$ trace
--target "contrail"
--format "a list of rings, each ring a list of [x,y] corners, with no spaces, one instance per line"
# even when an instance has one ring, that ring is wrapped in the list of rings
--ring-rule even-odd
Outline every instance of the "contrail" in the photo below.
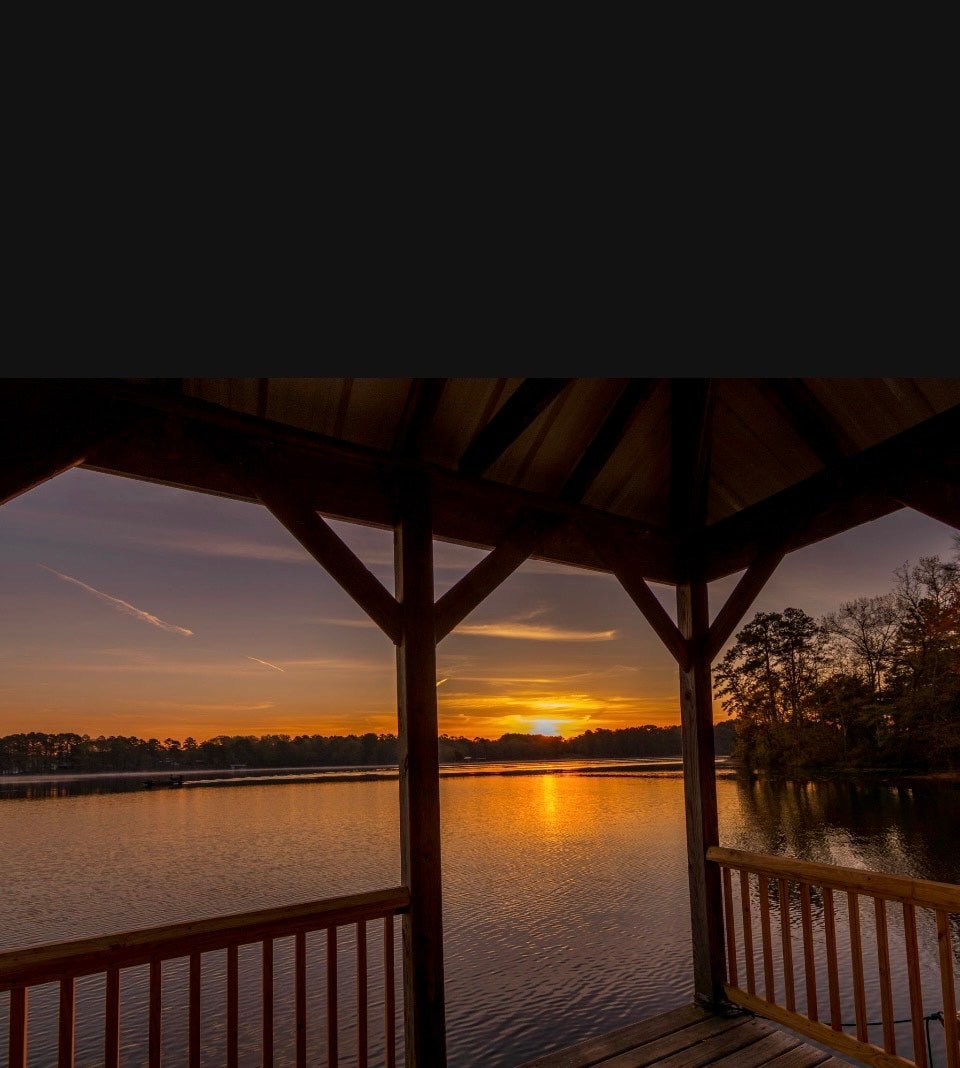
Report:
[[[77,579],[61,573],[43,564],[38,564],[43,568],[58,576],[63,580],[77,585],[121,611],[131,615],[161,629],[186,636],[191,636],[195,633],[189,629],[168,623],[149,613],[139,609],[120,599],[102,592]]]
[[[285,669],[278,667],[278,666],[261,659],[251,656],[247,656],[246,658],[278,671],[284,673]]]
[[[447,681],[448,681],[448,677],[445,677],[445,678],[438,680],[436,684],[436,687],[438,687]]]

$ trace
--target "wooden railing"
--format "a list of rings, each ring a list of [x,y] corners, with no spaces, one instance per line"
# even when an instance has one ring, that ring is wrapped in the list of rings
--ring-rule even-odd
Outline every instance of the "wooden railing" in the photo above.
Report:
[[[28,1051],[28,1000],[30,988],[53,982],[59,984],[57,1068],[71,1068],[74,1062],[77,978],[105,975],[103,1062],[105,1068],[120,1068],[121,972],[125,969],[146,965],[149,970],[147,1006],[148,1064],[152,1068],[161,1066],[162,962],[182,957],[189,961],[187,1043],[189,1068],[199,1068],[201,1061],[201,955],[226,949],[226,1066],[238,1066],[240,1018],[238,947],[261,943],[259,1002],[263,1010],[258,1052],[263,1068],[274,1064],[274,942],[289,935],[293,940],[295,1055],[298,1068],[307,1064],[307,934],[326,931],[326,1048],[328,1064],[338,1064],[338,928],[356,926],[356,1062],[362,1068],[368,1060],[368,997],[367,922],[383,920],[384,1065],[391,1068],[396,1064],[394,916],[407,911],[410,901],[409,890],[398,887],[352,896],[0,953],[0,992],[9,991],[8,1068],[26,1068]]]
[[[960,1068],[960,1053],[950,916],[960,913],[960,886],[712,846],[707,853],[707,859],[720,865],[723,885],[727,972],[726,995],[731,1002],[774,1020],[841,1053],[878,1068],[932,1068],[926,1035],[930,1019],[942,1021],[947,1068]],[[924,1013],[918,933],[920,917],[939,964],[939,1010]],[[903,943],[897,954],[902,960],[907,983],[901,999],[908,1002],[907,1016],[896,1017],[891,943],[888,926],[887,903],[901,906]],[[875,943],[868,946],[867,959],[875,956],[879,1006],[868,1007],[861,899],[872,902]],[[803,958],[803,988],[798,997],[791,909],[799,905],[800,935],[796,956]],[[896,1023],[910,1021],[913,1061],[897,1053]],[[818,960],[825,968],[830,1025],[822,1024],[817,975]],[[754,895],[758,902],[763,994],[759,994],[755,950]],[[844,919],[835,909],[835,894],[845,895],[848,954],[838,941],[838,926]],[[869,1041],[869,1025],[882,1027],[882,1047]],[[779,946],[775,946],[770,912],[779,911]],[[852,1003],[852,1021],[843,1021],[842,1002]],[[781,1000],[778,996],[775,958],[779,958]],[[735,895],[732,873],[739,872],[739,893]],[[739,986],[742,961],[745,987]],[[814,933],[815,917],[819,919],[817,939]],[[843,1030],[852,1025],[855,1034]]]

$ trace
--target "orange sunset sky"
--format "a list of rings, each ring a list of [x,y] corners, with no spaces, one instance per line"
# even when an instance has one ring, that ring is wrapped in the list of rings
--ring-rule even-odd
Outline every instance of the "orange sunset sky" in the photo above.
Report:
[[[396,732],[394,646],[263,507],[75,469],[0,507],[0,735],[30,730],[202,740],[220,734]],[[613,577],[529,561],[440,644],[437,652],[440,732],[494,738],[508,731],[575,735],[587,729],[679,722],[676,667],[640,614]],[[750,612],[798,607],[815,616],[838,609],[842,601],[889,591],[895,567],[929,554],[954,559],[953,528],[907,510],[788,556]],[[336,529],[392,593],[392,536],[387,532],[335,522]],[[479,551],[435,542],[436,594],[440,595],[485,554]],[[711,586],[711,612],[716,612],[739,575]],[[673,589],[652,586],[673,616]]]

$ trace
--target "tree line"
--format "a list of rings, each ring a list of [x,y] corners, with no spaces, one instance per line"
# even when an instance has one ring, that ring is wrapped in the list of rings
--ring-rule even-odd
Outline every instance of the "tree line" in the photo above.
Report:
[[[256,768],[396,765],[398,761],[398,740],[395,734],[306,735],[218,736],[204,741],[113,736],[94,737],[72,733],[28,732],[0,737],[0,773],[109,772],[222,769],[238,764]],[[638,757],[679,756],[681,752],[680,726],[651,726],[589,730],[573,738],[530,734],[507,733],[498,739],[455,737],[443,733],[438,740],[440,762],[476,760],[526,760],[589,757]],[[731,754],[734,743],[733,723],[723,722],[716,726],[717,752]]]
[[[818,620],[791,606],[780,612],[759,612],[739,632],[714,673],[715,694],[728,714],[736,717],[736,755],[749,766],[772,768],[795,766],[837,767],[960,768],[960,566],[933,556],[895,569],[893,588],[880,596],[856,598]]]

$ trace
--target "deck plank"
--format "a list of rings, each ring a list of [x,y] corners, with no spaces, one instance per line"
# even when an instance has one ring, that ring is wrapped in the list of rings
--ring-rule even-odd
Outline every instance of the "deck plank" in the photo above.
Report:
[[[635,1023],[605,1035],[583,1040],[573,1045],[524,1063],[518,1068],[588,1068],[618,1054],[703,1020],[710,1015],[695,1005],[686,1005],[654,1018]]]
[[[658,1065],[667,1058],[683,1052],[718,1035],[742,1026],[746,1017],[723,1018],[706,1014],[706,1018],[669,1035],[658,1038],[643,1045],[625,1052],[616,1057],[600,1062],[602,1068],[646,1068],[651,1065]]]
[[[714,1035],[693,1047],[657,1063],[661,1068],[702,1068],[734,1054],[749,1055],[749,1049],[769,1033],[767,1025],[755,1019],[747,1019],[728,1032]]]
[[[823,1051],[807,1045],[803,1043],[791,1051],[770,1061],[765,1068],[819,1068],[819,1066],[838,1065],[842,1064]],[[843,1068],[849,1068],[848,1064]]]
[[[740,1050],[723,1057],[715,1062],[712,1068],[764,1068],[775,1058],[797,1047],[802,1042],[799,1038],[784,1032],[777,1031],[766,1035],[747,1049]]]
[[[801,1036],[780,1028],[774,1023],[748,1013],[730,1015],[714,1014],[696,1005],[687,1005],[650,1019],[633,1024],[606,1035],[592,1037],[522,1064],[519,1068],[673,1068],[836,1068],[849,1068],[849,1064],[825,1051],[806,1044]]]

